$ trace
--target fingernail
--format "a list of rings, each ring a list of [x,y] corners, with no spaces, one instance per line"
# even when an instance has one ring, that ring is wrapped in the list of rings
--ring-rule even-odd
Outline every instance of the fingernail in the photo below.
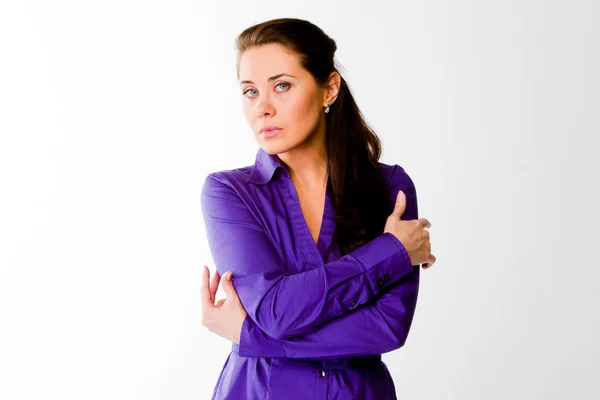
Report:
[[[231,280],[232,278],[232,273],[230,272],[228,272],[226,278],[227,280]]]

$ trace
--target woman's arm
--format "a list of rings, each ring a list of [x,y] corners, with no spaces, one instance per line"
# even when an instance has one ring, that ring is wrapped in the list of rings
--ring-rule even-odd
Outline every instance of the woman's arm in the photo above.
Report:
[[[416,266],[413,271],[388,287],[371,301],[355,310],[332,320],[326,324],[310,332],[286,339],[275,339],[263,332],[248,315],[243,324],[238,349],[240,356],[251,357],[333,358],[372,354],[382,354],[402,347],[407,339],[412,322],[417,302],[420,278],[420,268]],[[418,219],[418,209],[416,191],[413,184],[412,190],[408,191],[406,209],[401,219],[406,220]],[[394,199],[400,188],[397,178],[390,189]]]
[[[265,232],[244,202],[228,182],[224,174],[214,173],[207,177],[202,190],[202,210],[210,249],[219,274],[223,275],[227,271],[232,271],[236,291],[249,316],[260,329],[272,338],[283,339],[312,331],[332,319],[351,311],[366,303],[389,286],[414,271],[406,250],[400,241],[390,233],[385,233],[340,259],[301,273],[289,274]],[[406,193],[408,203],[412,193],[409,188]]]
[[[259,328],[248,315],[243,323],[239,346],[237,348],[241,357],[277,357],[313,359],[348,357],[372,354],[381,354],[395,350],[403,346],[408,336],[416,307],[419,285],[420,270],[417,265],[411,273],[389,287],[377,298],[353,311],[332,320],[313,331],[285,339],[274,339]]]

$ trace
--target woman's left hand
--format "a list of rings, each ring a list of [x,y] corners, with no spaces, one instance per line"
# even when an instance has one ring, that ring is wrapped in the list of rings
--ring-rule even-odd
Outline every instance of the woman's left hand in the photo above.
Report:
[[[215,333],[239,345],[242,326],[247,314],[237,295],[233,285],[231,272],[226,272],[223,277],[222,286],[226,295],[226,299],[220,299],[215,305],[215,297],[221,278],[216,270],[209,284],[210,272],[205,264],[203,274],[203,279],[201,287],[202,315],[202,325],[210,331]]]

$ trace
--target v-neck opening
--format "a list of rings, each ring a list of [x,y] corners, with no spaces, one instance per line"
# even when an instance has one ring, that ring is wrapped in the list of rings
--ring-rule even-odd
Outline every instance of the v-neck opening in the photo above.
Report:
[[[323,262],[324,258],[320,248],[323,239],[325,226],[327,222],[328,200],[329,188],[326,189],[321,217],[320,226],[316,243],[309,228],[308,223],[301,206],[298,192],[291,178],[289,178],[288,187],[288,191],[293,199],[295,209],[293,213],[297,215],[297,220],[301,220],[300,223],[301,227],[298,226],[302,234],[307,240],[302,240],[302,245],[309,258],[311,255],[315,257],[315,261]],[[310,246],[308,245],[307,241],[310,241]]]
[[[296,192],[297,206],[299,207],[306,230],[311,238],[311,242],[318,248],[322,238],[325,223],[327,207],[327,194],[326,192],[324,197],[322,210],[320,217],[320,224],[319,229],[317,233],[317,240],[315,241],[313,237],[305,215],[302,209],[297,191]]]
[[[321,241],[322,236],[323,232],[323,228],[325,223],[325,215],[327,199],[325,195],[325,197],[323,207],[323,211],[321,215],[321,220],[319,230],[317,235],[317,239],[316,243],[313,238],[313,242],[318,248]],[[305,223],[310,233],[310,230],[306,221],[306,217],[305,219]],[[311,240],[312,238],[312,232],[311,234]]]

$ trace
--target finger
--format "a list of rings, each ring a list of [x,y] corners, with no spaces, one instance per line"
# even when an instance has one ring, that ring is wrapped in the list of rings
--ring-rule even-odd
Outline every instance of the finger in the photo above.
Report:
[[[211,298],[211,303],[214,304],[215,299],[219,284],[220,278],[220,276],[217,269],[215,272],[211,280],[210,290]]]
[[[219,299],[215,305],[216,307],[220,307],[225,303],[227,299],[220,299],[220,301]]]
[[[436,261],[436,257],[432,255],[430,255],[430,260],[426,263],[423,264],[423,269],[427,269],[431,268]]]
[[[228,299],[237,297],[237,294],[233,286],[232,279],[232,275],[231,271],[227,271],[223,276],[224,279],[221,280],[221,284],[226,295]]]
[[[425,228],[429,228],[431,227],[431,223],[425,218],[419,218],[418,220],[421,225]]]
[[[404,214],[406,206],[406,198],[405,194],[401,191],[399,191],[397,195],[396,200],[392,214],[389,216],[399,219]]]
[[[202,276],[201,290],[201,299],[203,311],[211,303],[209,282],[209,278],[208,278],[210,273],[208,268],[205,264]]]

